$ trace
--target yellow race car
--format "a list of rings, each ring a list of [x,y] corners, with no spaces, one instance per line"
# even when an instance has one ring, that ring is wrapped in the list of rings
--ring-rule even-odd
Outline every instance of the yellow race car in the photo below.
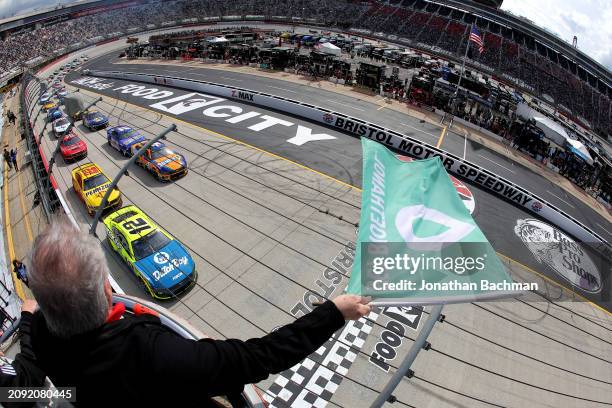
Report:
[[[43,111],[49,111],[49,110],[54,108],[58,106],[57,105],[54,101],[47,101],[43,106]]]
[[[101,204],[103,198],[111,183],[111,181],[103,172],[99,166],[94,163],[87,163],[74,168],[71,173],[73,185],[75,192],[81,201],[86,205],[87,211],[90,216],[94,215],[96,210]],[[114,208],[112,209],[120,208],[122,204],[121,193],[116,187],[110,194],[107,205],[105,209]]]

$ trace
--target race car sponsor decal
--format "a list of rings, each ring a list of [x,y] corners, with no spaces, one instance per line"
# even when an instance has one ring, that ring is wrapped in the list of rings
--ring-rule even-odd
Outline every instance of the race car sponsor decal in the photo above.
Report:
[[[232,97],[244,100],[251,101],[252,103],[254,95],[250,93],[244,92],[242,91],[232,90],[231,95]]]
[[[180,274],[180,270],[181,266],[187,265],[188,261],[187,255],[179,258],[174,258],[170,259],[167,255],[169,254],[164,253],[165,257],[163,262],[158,262],[158,260],[161,260],[163,256],[158,253],[154,255],[154,259],[156,263],[163,264],[159,269],[153,271],[152,276],[157,282],[168,274],[175,271],[175,269],[179,269]]]
[[[106,184],[101,185],[92,189],[86,191],[84,195],[89,196],[94,195],[103,191],[106,191],[110,185],[110,183],[106,183]]]
[[[575,241],[563,232],[552,226],[536,219],[518,219],[514,231],[539,263],[547,266],[574,286],[590,293],[600,293],[602,286],[601,275],[594,262],[586,252],[585,247]]]
[[[272,385],[268,388],[266,397],[271,407],[306,406],[325,407],[342,381],[365,344],[366,340],[374,325],[381,315],[385,316],[384,328],[377,342],[368,354],[371,363],[384,371],[388,371],[390,362],[398,356],[396,349],[401,346],[403,337],[408,330],[417,330],[422,314],[422,308],[373,308],[367,319],[363,318],[356,321],[350,321],[312,355],[297,365],[279,374]],[[320,290],[318,294],[312,291],[306,291],[302,299],[293,306],[291,312],[296,318],[313,310],[313,302],[323,300],[322,295],[328,298],[332,297],[343,281],[350,273],[355,253],[355,244],[349,241],[331,261],[328,267],[324,270],[321,278],[315,280],[315,286]]]
[[[100,169],[96,166],[95,165],[91,165],[87,167],[85,167],[80,169],[80,172],[85,176],[91,176],[100,173]]]
[[[476,205],[474,196],[468,187],[461,181],[455,177],[449,174],[449,176],[457,192],[463,203],[471,214],[475,212]],[[403,161],[408,162],[414,161],[414,159],[410,157],[401,155],[397,155],[398,158]]]
[[[170,258],[170,256],[165,252],[159,252],[155,254],[154,253],[153,259],[155,263],[160,264],[165,264]]]

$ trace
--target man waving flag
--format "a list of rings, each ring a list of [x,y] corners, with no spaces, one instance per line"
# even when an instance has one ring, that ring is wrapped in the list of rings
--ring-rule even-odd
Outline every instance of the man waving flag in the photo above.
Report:
[[[347,289],[349,293],[371,296],[378,305],[440,304],[474,301],[518,295],[517,289],[525,289],[524,284],[513,283],[489,242],[476,224],[454,188],[452,182],[438,157],[411,162],[403,162],[379,143],[362,138],[363,156],[363,187],[360,226],[355,260]]]
[[[479,53],[483,54],[482,53],[484,50],[484,45],[481,34],[480,33],[476,27],[476,26],[472,24],[470,33],[469,40],[470,41],[474,43],[478,46]]]

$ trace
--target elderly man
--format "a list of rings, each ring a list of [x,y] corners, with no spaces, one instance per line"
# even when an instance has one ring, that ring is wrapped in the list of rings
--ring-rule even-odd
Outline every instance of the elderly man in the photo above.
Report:
[[[232,339],[222,341],[209,339],[195,341],[184,339],[160,324],[160,319],[152,315],[122,316],[122,305],[112,306],[107,264],[100,243],[62,218],[56,221],[35,239],[31,256],[30,287],[41,308],[32,321],[32,344],[39,364],[56,386],[75,386],[78,403],[85,405],[107,405],[136,401],[140,404],[169,402],[176,406],[188,405],[207,406],[210,396],[238,394],[245,384],[258,382],[273,374],[291,367],[319,348],[332,334],[343,326],[346,319],[357,319],[369,314],[370,308],[360,296],[343,295],[324,303],[312,312],[263,337],[244,341]]]

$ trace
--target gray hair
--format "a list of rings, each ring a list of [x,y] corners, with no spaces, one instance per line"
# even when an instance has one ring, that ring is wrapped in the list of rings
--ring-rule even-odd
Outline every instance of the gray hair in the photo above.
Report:
[[[30,256],[29,286],[40,306],[50,332],[59,337],[66,338],[95,329],[104,323],[109,313],[109,306],[104,287],[109,271],[100,242],[86,232],[86,228],[80,230],[64,216],[56,219],[35,239]]]

